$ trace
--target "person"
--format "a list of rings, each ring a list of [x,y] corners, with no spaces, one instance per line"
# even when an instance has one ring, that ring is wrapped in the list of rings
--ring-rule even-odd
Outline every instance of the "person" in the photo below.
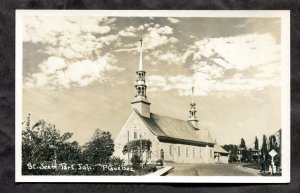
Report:
[[[260,160],[261,168],[260,172],[261,172],[265,173],[266,165],[265,160],[266,162],[265,158],[265,155],[262,155]]]

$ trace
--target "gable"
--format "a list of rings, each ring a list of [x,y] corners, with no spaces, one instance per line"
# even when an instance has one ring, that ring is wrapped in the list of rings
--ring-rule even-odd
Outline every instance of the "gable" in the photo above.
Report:
[[[115,143],[118,144],[124,145],[125,144],[129,141],[134,140],[134,133],[135,131],[139,140],[140,134],[143,139],[149,139],[153,140],[157,137],[151,133],[148,128],[145,124],[141,119],[141,117],[137,115],[135,111],[132,111],[130,115],[123,126],[115,139]]]

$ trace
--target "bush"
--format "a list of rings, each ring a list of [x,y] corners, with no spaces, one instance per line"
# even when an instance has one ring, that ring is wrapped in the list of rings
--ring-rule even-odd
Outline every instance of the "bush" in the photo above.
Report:
[[[131,159],[133,169],[134,167],[134,169],[138,169],[141,167],[140,163],[141,165],[142,161],[139,155],[135,154],[134,154]]]
[[[124,160],[118,157],[114,156],[110,158],[109,161],[112,166],[119,166],[124,165]]]

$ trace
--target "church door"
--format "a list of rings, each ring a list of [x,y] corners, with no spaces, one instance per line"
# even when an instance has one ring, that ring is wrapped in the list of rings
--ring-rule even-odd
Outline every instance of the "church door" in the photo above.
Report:
[[[162,148],[160,151],[160,156],[161,160],[164,160],[164,152]]]

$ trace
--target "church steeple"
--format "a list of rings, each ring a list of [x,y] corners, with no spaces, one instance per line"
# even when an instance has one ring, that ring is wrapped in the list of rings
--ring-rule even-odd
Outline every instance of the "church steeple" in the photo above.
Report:
[[[143,66],[143,44],[142,46],[143,39],[142,38],[138,41],[140,41],[140,54],[139,67],[138,71],[144,71]]]
[[[198,126],[198,120],[196,114],[197,110],[196,109],[196,103],[194,101],[194,85],[192,88],[192,102],[190,104],[190,109],[189,111],[190,115],[188,121],[192,124],[194,128],[198,130],[199,129]]]
[[[143,41],[141,37],[140,44],[140,53],[139,66],[137,72],[136,70],[137,78],[135,84],[136,93],[135,97],[131,103],[132,104],[132,108],[138,110],[141,115],[146,117],[150,117],[150,104],[151,104],[147,99],[146,91],[147,89],[145,78],[145,76],[146,72],[144,71],[143,62]]]

